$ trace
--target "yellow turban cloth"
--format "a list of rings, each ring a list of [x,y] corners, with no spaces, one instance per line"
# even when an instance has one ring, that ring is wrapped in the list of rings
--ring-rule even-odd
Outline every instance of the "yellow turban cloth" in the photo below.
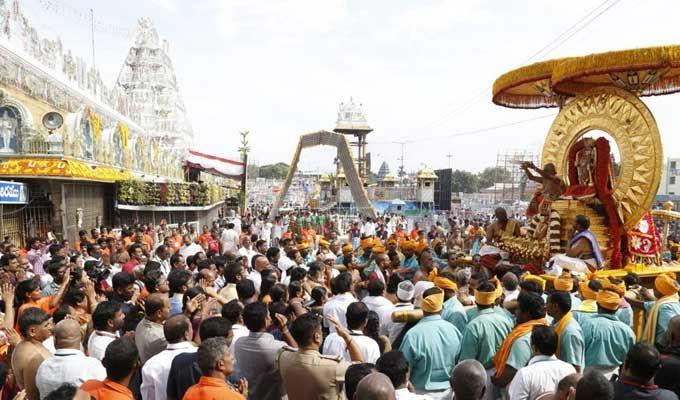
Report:
[[[436,267],[428,274],[428,279],[433,282],[436,287],[446,290],[457,290],[457,286],[455,282],[445,277],[438,276],[438,271]]]
[[[579,282],[579,289],[582,295],[584,300],[595,300],[597,297],[597,292],[594,291],[588,287],[588,282],[590,281],[581,281],[583,282]]]
[[[417,246],[416,242],[415,242],[408,240],[404,240],[401,244],[401,248],[404,250],[408,250],[415,251]]]
[[[373,240],[369,237],[361,240],[360,245],[362,249],[371,249],[374,245]]]
[[[553,285],[556,291],[569,292],[573,289],[573,281],[571,277],[567,274],[559,277],[554,280]]]
[[[444,299],[444,291],[439,291],[438,293],[430,295],[422,299],[421,303],[421,307],[424,312],[431,313],[436,313],[441,311],[443,305]]]
[[[380,245],[377,245],[373,247],[373,254],[382,254],[386,252],[386,250],[384,246]]]
[[[319,246],[323,248],[328,248],[330,244],[329,242],[324,239],[320,239],[319,242]]]
[[[612,283],[608,278],[605,278],[602,283],[603,283],[603,289],[604,289],[616,292],[619,296],[623,297],[625,295],[626,291],[625,283],[621,282],[622,283],[616,284]]]
[[[374,247],[376,246],[380,246],[382,245],[382,241],[379,237],[375,237],[373,241],[373,245]]]
[[[597,292],[596,301],[599,306],[608,310],[615,311],[619,308],[621,302],[621,298],[619,294],[613,291],[603,289]]]
[[[475,301],[477,304],[486,306],[494,304],[497,298],[497,291],[489,292],[484,292],[477,290],[475,290]]]
[[[442,240],[438,238],[436,238],[431,242],[431,246],[433,249],[437,247],[437,246],[442,244]]]
[[[398,241],[393,237],[389,237],[387,240],[386,244],[389,245],[397,245],[398,243]]]
[[[546,282],[547,281],[539,276],[530,274],[531,273],[526,273],[523,278],[523,281],[535,282],[539,284],[541,286],[541,290],[545,291]]]
[[[353,250],[353,248],[351,244],[349,243],[345,243],[347,244],[343,245],[341,249],[343,253],[351,253]]]
[[[421,253],[427,249],[429,247],[427,243],[423,241],[424,242],[418,242],[416,243],[416,247],[415,249],[417,253]]]
[[[671,272],[666,272],[657,276],[654,282],[654,285],[657,291],[666,296],[672,295],[680,291],[680,284],[676,281],[676,277],[675,273]]]
[[[493,300],[500,298],[504,293],[504,289],[501,282],[500,282],[496,276],[494,276],[492,280],[492,281],[495,285],[496,288],[494,292],[495,296],[495,299]]]
[[[302,250],[307,249],[309,248],[309,244],[307,242],[303,242],[299,244],[298,243],[297,250]]]

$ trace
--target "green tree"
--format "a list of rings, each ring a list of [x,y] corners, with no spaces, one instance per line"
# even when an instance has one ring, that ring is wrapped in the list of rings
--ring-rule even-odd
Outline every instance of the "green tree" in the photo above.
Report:
[[[481,172],[477,174],[478,186],[479,190],[491,187],[496,183],[510,183],[511,173],[502,167],[487,167]]]
[[[463,192],[464,193],[473,193],[477,191],[478,187],[477,177],[472,173],[467,171],[461,170],[455,170],[452,174],[452,192],[455,193]]]
[[[285,179],[289,169],[288,165],[284,163],[278,163],[276,164],[264,165],[259,168],[259,177],[267,179]]]

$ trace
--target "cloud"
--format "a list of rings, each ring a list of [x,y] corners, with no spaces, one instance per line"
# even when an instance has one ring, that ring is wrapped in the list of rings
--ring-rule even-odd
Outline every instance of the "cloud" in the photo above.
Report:
[[[174,14],[177,14],[179,10],[178,4],[177,0],[151,0],[151,3],[167,12]]]
[[[234,0],[230,1],[216,0],[215,6],[217,10],[215,14],[218,30],[222,36],[229,38],[248,33],[266,33],[287,36],[293,34],[310,33],[326,33],[335,29],[337,24],[346,14],[346,0],[263,0],[259,1],[241,0]]]

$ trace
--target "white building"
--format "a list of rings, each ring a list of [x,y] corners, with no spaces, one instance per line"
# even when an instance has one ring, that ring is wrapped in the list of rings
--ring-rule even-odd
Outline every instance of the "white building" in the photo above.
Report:
[[[662,177],[657,194],[662,195],[673,195],[680,194],[680,158],[668,158],[665,163],[664,168],[662,173]]]

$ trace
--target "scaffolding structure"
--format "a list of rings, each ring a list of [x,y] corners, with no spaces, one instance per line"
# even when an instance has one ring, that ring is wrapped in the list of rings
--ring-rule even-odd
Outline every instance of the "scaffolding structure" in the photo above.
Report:
[[[507,204],[527,200],[531,188],[536,186],[533,182],[527,180],[525,173],[521,168],[522,162],[531,162],[538,166],[540,162],[539,155],[534,151],[523,149],[507,150],[497,154],[497,159],[495,172],[494,199],[494,203],[498,204],[503,203]]]

